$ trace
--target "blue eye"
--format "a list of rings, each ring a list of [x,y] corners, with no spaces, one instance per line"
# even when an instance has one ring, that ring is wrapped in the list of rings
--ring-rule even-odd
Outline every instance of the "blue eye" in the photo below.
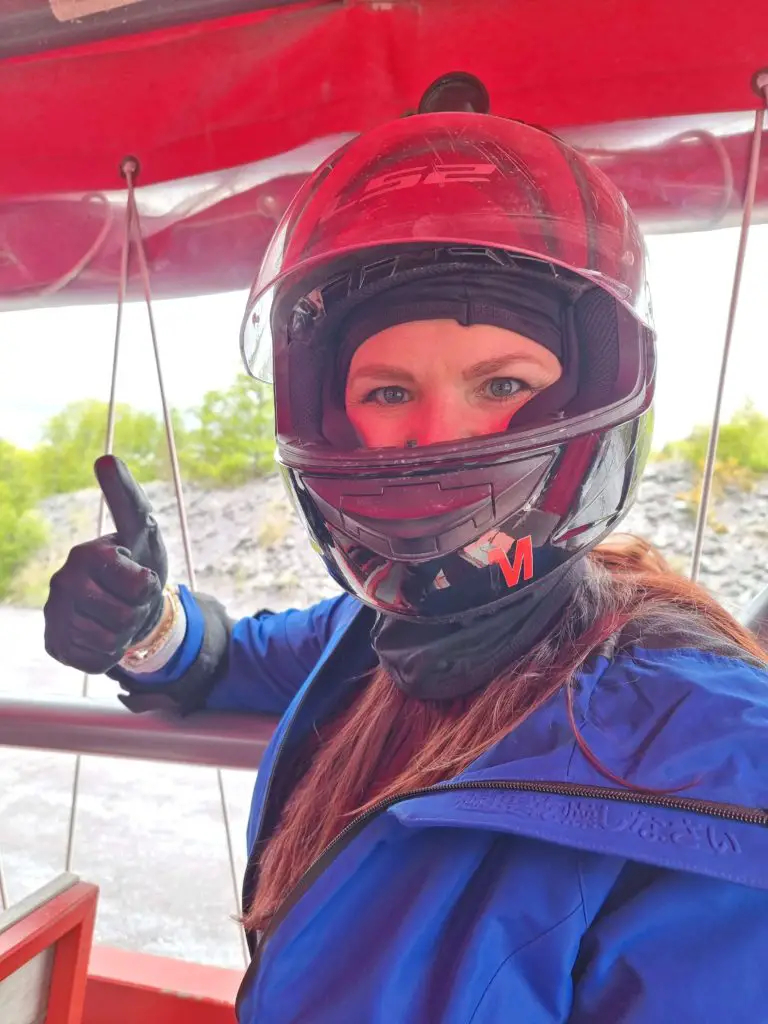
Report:
[[[512,397],[518,393],[523,387],[523,383],[514,378],[502,377],[497,377],[486,382],[484,389],[488,397],[495,399],[502,399]]]
[[[372,390],[366,397],[365,401],[371,401],[386,405],[397,405],[402,404],[408,400],[408,392],[404,388],[397,386],[384,386]]]

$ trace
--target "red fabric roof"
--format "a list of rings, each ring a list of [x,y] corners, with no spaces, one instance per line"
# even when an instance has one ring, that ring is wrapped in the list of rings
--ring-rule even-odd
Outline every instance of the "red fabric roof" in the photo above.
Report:
[[[116,169],[126,152],[140,157],[143,185],[264,159],[321,136],[362,129],[415,108],[426,85],[448,70],[475,72],[489,88],[493,112],[553,127],[748,108],[756,104],[749,77],[768,60],[768,6],[760,0],[489,0],[352,0],[294,4],[0,61],[0,195],[120,187]],[[3,10],[0,2],[0,37],[3,33]]]

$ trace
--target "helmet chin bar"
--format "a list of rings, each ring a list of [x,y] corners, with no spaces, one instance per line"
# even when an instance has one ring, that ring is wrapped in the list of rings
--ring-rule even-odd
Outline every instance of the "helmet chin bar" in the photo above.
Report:
[[[362,601],[382,612],[417,621],[458,621],[517,602],[527,590],[559,575],[610,531],[627,511],[646,457],[649,440],[648,413],[605,432],[576,437],[545,453],[520,455],[420,477],[319,475],[284,468],[287,482],[313,540],[333,578]]]
[[[361,478],[303,476],[304,488],[329,527],[334,527],[335,533],[388,559],[404,559],[418,563],[457,552],[502,521],[509,522],[536,499],[555,460],[555,452],[505,462],[452,470],[443,469],[437,474],[395,478],[391,476]]]

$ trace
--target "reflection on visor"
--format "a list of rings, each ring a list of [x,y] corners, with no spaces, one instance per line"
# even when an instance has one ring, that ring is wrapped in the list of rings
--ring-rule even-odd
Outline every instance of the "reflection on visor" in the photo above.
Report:
[[[271,324],[271,314],[276,287],[272,286],[258,296],[252,306],[248,308],[241,329],[241,353],[246,370],[250,376],[264,383],[274,384],[273,363],[273,342]]]
[[[496,596],[501,596],[521,583],[530,581],[534,574],[532,537],[528,536],[516,540],[499,530],[494,529],[470,545],[446,557],[434,559],[418,565],[385,557],[344,537],[335,530],[331,530],[336,545],[331,550],[337,566],[364,600],[394,613],[430,608],[434,614],[450,614],[462,611],[478,585],[477,577],[466,571],[470,565],[488,570],[484,585],[490,585]]]

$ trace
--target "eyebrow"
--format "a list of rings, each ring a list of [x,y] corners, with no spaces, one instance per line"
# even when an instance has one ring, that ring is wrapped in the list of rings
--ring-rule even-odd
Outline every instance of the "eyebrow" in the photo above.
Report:
[[[496,373],[512,364],[525,364],[530,367],[538,365],[536,359],[529,354],[515,353],[507,353],[496,357],[478,362],[462,371],[462,378],[469,381],[485,375]],[[350,383],[361,379],[392,378],[409,383],[416,383],[416,378],[412,373],[404,368],[385,363],[379,363],[363,366],[351,375],[349,379]]]
[[[530,356],[525,356],[521,354],[505,354],[494,358],[485,360],[474,364],[463,371],[462,376],[466,381],[497,372],[513,363],[527,362],[532,363]]]
[[[350,381],[355,381],[359,379],[370,378],[392,377],[411,383],[415,383],[415,377],[411,372],[403,368],[390,364],[381,363],[379,364],[372,364],[362,367],[350,375]]]

